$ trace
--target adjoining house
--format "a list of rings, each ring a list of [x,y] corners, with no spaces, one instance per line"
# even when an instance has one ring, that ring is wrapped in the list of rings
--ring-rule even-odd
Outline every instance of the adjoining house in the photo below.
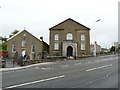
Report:
[[[10,56],[12,56],[16,53],[14,52],[18,52],[18,54],[22,54],[24,57],[25,53],[30,56],[31,59],[36,59],[40,58],[38,59],[42,58],[42,52],[47,52],[48,54],[49,46],[49,45],[42,40],[44,38],[39,39],[27,31],[26,30],[22,30],[24,31],[19,32],[7,40],[8,46],[8,52]]]
[[[56,25],[49,29],[50,31],[50,47],[49,51],[50,55],[68,56],[81,56],[82,54],[86,55],[90,54],[90,28],[87,27],[74,20],[70,18]]]
[[[104,53],[108,53],[109,51],[109,49],[105,48],[101,48],[101,52]]]
[[[96,54],[100,54],[102,50],[100,44],[99,46],[96,42]],[[91,44],[90,47],[90,51],[92,55],[94,52],[94,44]]]

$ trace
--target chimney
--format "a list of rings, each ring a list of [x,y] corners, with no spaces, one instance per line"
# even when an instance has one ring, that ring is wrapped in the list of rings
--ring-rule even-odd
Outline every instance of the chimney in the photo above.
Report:
[[[41,37],[40,38],[43,42],[43,37]]]

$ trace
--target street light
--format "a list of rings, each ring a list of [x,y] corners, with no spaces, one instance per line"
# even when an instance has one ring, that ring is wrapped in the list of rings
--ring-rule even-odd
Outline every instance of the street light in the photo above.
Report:
[[[93,54],[96,58],[96,41],[94,41],[94,52]],[[98,22],[101,20],[99,19],[97,20],[95,21]],[[95,29],[95,28],[94,27],[94,29]]]

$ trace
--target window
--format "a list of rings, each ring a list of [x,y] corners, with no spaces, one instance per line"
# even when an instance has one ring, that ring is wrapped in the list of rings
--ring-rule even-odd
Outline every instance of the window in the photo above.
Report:
[[[54,43],[54,49],[57,50],[59,49],[59,43]]]
[[[16,52],[16,47],[13,43],[12,48],[12,52]]]
[[[85,35],[83,34],[81,34],[81,41],[85,41]]]
[[[22,47],[26,47],[26,40],[23,40],[22,43]]]
[[[23,36],[22,45],[22,47],[26,47],[26,41],[25,36]]]
[[[66,38],[66,40],[73,40],[73,36],[72,33],[67,33]]]
[[[36,45],[32,44],[34,45],[31,45],[31,52],[34,53],[36,48]]]
[[[54,40],[59,40],[59,35],[57,34],[54,35]]]
[[[85,43],[81,43],[81,50],[85,50]]]

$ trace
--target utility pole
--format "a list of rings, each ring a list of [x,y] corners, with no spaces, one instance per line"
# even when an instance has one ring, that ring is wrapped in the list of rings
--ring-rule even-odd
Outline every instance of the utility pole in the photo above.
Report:
[[[94,41],[94,51],[93,54],[95,58],[96,56],[96,41]],[[98,22],[101,20],[99,19],[97,20],[95,21]],[[95,29],[95,28],[94,27],[94,29]],[[95,30],[94,31],[95,33]],[[94,36],[94,38],[95,38],[95,37]]]

